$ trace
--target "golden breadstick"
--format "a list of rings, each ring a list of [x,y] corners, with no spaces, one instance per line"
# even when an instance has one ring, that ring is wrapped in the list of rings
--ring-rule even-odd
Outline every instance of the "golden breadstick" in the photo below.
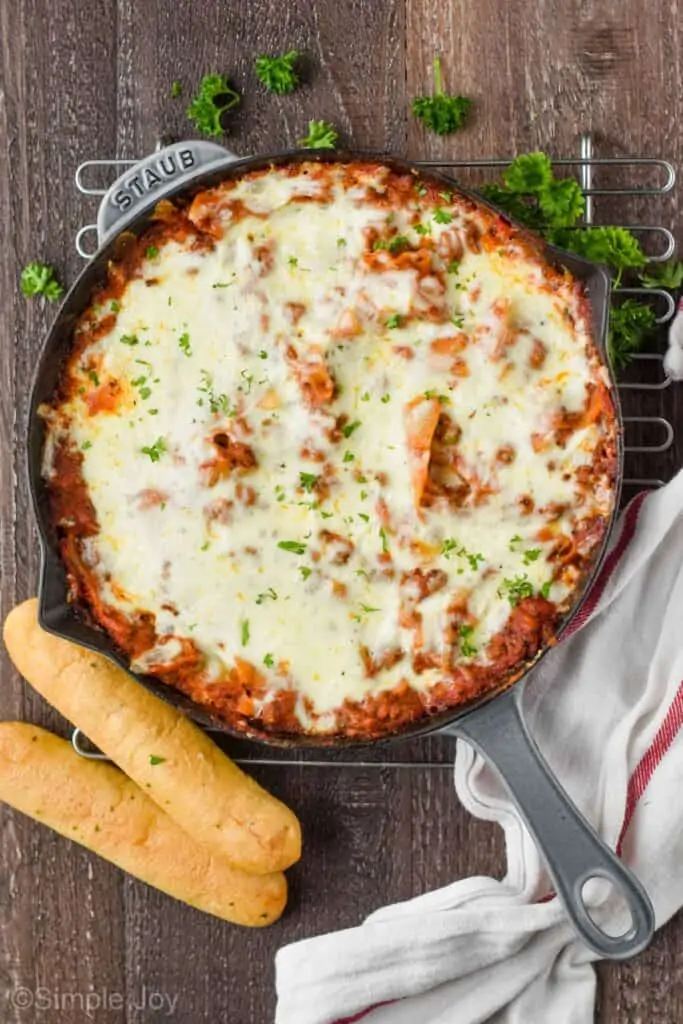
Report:
[[[85,734],[155,801],[192,838],[245,871],[262,874],[286,868],[299,858],[301,849],[300,823],[292,811],[240,770],[197,726],[176,710],[158,698],[105,657],[47,633],[38,626],[36,599],[32,599],[11,610],[4,625],[4,640],[14,665],[35,689]]]
[[[112,765],[87,760],[76,754],[70,743],[36,726],[17,722],[0,722],[0,799],[113,863],[148,884],[203,911],[240,925],[262,927],[278,919],[286,905],[287,889],[285,876],[281,872],[256,876],[245,873],[194,841],[151,800],[138,786]]]

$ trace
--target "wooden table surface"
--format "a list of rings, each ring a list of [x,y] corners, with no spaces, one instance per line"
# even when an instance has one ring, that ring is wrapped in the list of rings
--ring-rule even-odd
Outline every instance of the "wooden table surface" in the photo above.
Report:
[[[245,100],[228,141],[238,153],[272,152],[296,143],[311,117],[333,120],[349,143],[424,158],[474,158],[545,148],[553,155],[576,154],[580,132],[591,130],[600,155],[661,155],[680,165],[683,131],[680,7],[675,3],[644,6],[634,0],[450,0],[203,0],[50,0],[0,0],[0,227],[3,253],[0,262],[0,557],[2,613],[36,589],[37,547],[25,480],[23,444],[29,384],[50,312],[18,293],[19,270],[32,258],[50,259],[69,282],[82,265],[74,250],[74,231],[95,212],[72,185],[76,166],[87,157],[137,157],[153,149],[159,137],[181,138],[191,133],[183,101],[170,98],[171,82],[180,78],[187,97],[205,72],[224,71],[244,90]],[[306,857],[292,875],[292,902],[284,920],[263,934],[240,931],[171,901],[19,815],[0,808],[0,1022],[13,1024],[41,1021],[151,1024],[160,1021],[268,1024],[274,1014],[273,953],[281,944],[333,928],[354,925],[375,907],[409,897],[475,872],[499,875],[505,870],[501,835],[494,827],[470,819],[456,803],[449,766],[453,751],[443,739],[393,750],[393,759],[438,761],[440,768],[259,766],[256,776],[294,807],[304,822]],[[670,1024],[683,1020],[683,920],[677,918],[658,934],[650,949],[631,963],[599,967],[598,1013],[602,1024]],[[447,84],[475,98],[472,126],[450,139],[427,136],[408,112],[411,97],[431,88],[431,60],[437,51],[443,57]],[[664,413],[680,427],[671,451],[629,462],[630,475],[668,478],[682,461],[683,413],[679,388],[627,396],[629,412]],[[252,57],[294,47],[309,54],[306,86],[289,98],[269,97],[254,81]],[[68,733],[67,725],[23,684],[2,655],[0,717],[29,720]],[[680,192],[664,198],[600,202],[597,211],[603,220],[677,225]],[[116,997],[90,1017],[67,995],[91,990]],[[43,988],[43,1009],[22,1009],[17,991]],[[172,1017],[166,999],[177,1000]]]

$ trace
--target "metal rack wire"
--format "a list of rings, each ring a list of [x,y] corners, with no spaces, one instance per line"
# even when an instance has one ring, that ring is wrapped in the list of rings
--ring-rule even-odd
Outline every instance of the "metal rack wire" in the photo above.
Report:
[[[672,163],[661,158],[631,157],[606,158],[594,156],[591,133],[581,135],[578,156],[553,160],[555,167],[576,167],[586,202],[583,223],[588,226],[595,222],[596,197],[661,197],[673,192],[676,182],[676,173]],[[635,488],[657,488],[666,482],[657,476],[643,477],[628,475],[629,456],[662,454],[670,449],[674,441],[674,428],[667,418],[659,415],[643,416],[629,413],[629,395],[646,392],[662,393],[672,384],[664,372],[662,353],[641,351],[634,356],[635,363],[645,370],[653,366],[658,372],[655,381],[624,381],[619,384],[624,410],[626,469],[624,484]],[[298,752],[274,751],[273,756],[263,756],[263,746],[251,745],[253,756],[248,749],[244,756],[234,758],[238,763],[322,767],[452,769],[451,760],[369,760],[347,756],[341,759],[333,753],[318,752],[314,760]],[[81,163],[76,170],[75,187],[81,195],[100,202],[107,192],[110,184],[127,168],[136,165],[137,160],[111,159],[91,159]],[[633,172],[642,170],[659,178],[661,182],[629,187],[594,187],[594,172],[601,168],[616,168]],[[639,237],[658,240],[660,251],[647,254],[651,262],[664,262],[675,253],[675,239],[669,228],[655,224],[622,224]],[[660,326],[668,323],[675,315],[675,304],[670,293],[661,289],[634,287],[620,287],[613,290],[613,297],[643,296],[662,307],[656,321]],[[502,168],[510,164],[511,157],[466,161],[423,160],[420,166],[450,171],[484,172]],[[97,224],[93,221],[83,225],[76,233],[75,244],[78,254],[85,259],[91,258],[97,250]],[[85,758],[108,760],[105,756],[93,750],[79,729],[75,729],[72,738],[74,749]],[[636,443],[629,442],[629,435],[637,430],[644,439]],[[168,140],[160,140],[157,148],[167,145]]]

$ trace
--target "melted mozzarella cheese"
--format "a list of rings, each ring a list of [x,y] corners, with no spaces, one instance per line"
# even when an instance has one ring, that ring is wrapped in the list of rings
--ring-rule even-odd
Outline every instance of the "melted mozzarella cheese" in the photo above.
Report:
[[[401,624],[401,575],[420,568],[446,572],[448,584],[421,602],[424,650],[443,651],[454,595],[464,595],[474,626],[465,660],[486,663],[486,644],[506,623],[513,601],[510,581],[522,581],[535,594],[543,587],[560,604],[572,588],[553,574],[548,558],[556,536],[571,533],[577,522],[577,469],[590,463],[604,428],[595,424],[572,432],[562,448],[552,441],[552,420],[560,410],[579,412],[600,369],[588,358],[590,339],[573,282],[544,288],[543,266],[518,250],[466,251],[456,268],[429,281],[410,266],[380,270],[367,265],[367,231],[387,232],[387,209],[368,200],[364,188],[336,185],[322,202],[315,181],[276,170],[238,183],[228,197],[242,201],[247,213],[237,218],[232,205],[221,213],[223,233],[209,253],[172,240],[163,242],[126,286],[112,327],[87,349],[79,379],[83,391],[64,406],[69,442],[83,453],[83,474],[101,529],[84,547],[106,602],[128,614],[140,609],[154,613],[159,637],[189,637],[206,656],[212,678],[219,679],[238,656],[255,664],[276,690],[286,682],[297,690],[299,719],[308,729],[332,729],[334,711],[346,700],[361,700],[408,678],[410,686],[427,692],[443,674],[433,667],[415,675],[408,666],[415,635]],[[456,507],[444,501],[416,509],[411,454],[406,433],[406,406],[421,396],[436,397],[459,432],[458,449],[464,463],[492,491],[481,504]],[[318,409],[304,401],[297,369],[306,361],[323,362],[336,382],[336,396]],[[217,431],[250,448],[257,466],[210,478]],[[450,373],[448,359],[435,358],[432,342],[465,334],[465,376]],[[118,382],[122,390],[114,410],[88,414],[88,394],[105,380]],[[416,201],[390,213],[390,228],[417,248]],[[408,657],[370,677],[363,669],[361,647],[380,655],[399,647]],[[443,233],[460,228],[464,215],[455,204],[449,224],[440,224],[429,207],[417,212],[437,247]],[[593,495],[583,514],[607,513],[612,495],[607,490],[599,508]],[[516,332],[502,360],[494,355],[503,330]],[[177,643],[153,651],[152,662],[177,657]],[[544,346],[543,366],[529,366],[534,342]],[[504,444],[515,450],[510,465],[495,459]],[[522,516],[519,496],[531,495],[535,509]],[[535,431],[551,437],[543,451],[532,446]],[[319,497],[314,478],[327,473],[328,489]],[[545,506],[563,508],[549,526]],[[447,311],[441,319],[427,315],[434,303]],[[395,574],[383,574],[388,554]]]

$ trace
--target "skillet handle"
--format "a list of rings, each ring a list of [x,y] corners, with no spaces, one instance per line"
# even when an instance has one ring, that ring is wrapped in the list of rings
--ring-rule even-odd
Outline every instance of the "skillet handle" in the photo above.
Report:
[[[624,960],[643,950],[651,940],[654,930],[654,911],[643,886],[608,847],[600,840],[560,786],[542,757],[523,720],[518,701],[512,691],[507,691],[448,727],[445,732],[465,738],[494,766],[506,785],[523,819],[544,857],[555,887],[576,930],[587,946],[601,957]],[[631,914],[631,925],[625,933],[617,937],[608,935],[591,919],[583,899],[582,890],[586,881],[594,876],[606,879],[619,891]]]
[[[153,153],[127,169],[109,188],[101,201],[97,222],[98,241],[101,247],[111,236],[119,232],[145,209],[153,206],[166,194],[210,166],[230,163],[240,157],[218,144],[199,140],[192,140],[175,143]]]

